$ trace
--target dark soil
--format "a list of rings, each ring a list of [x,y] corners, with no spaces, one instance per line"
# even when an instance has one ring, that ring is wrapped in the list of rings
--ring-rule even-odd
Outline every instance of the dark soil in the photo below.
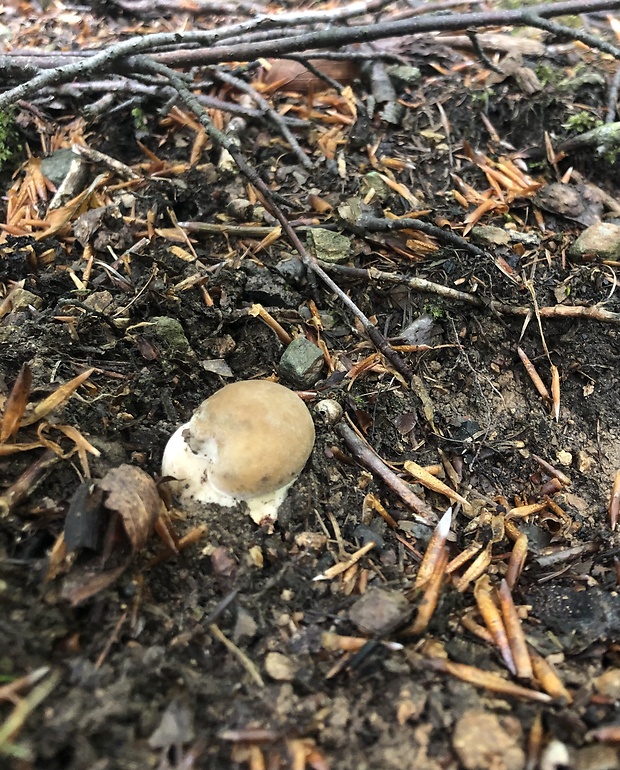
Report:
[[[603,672],[620,668],[617,537],[609,528],[607,509],[613,476],[620,465],[620,328],[592,321],[541,321],[551,360],[561,371],[561,413],[556,422],[523,369],[515,349],[521,344],[548,383],[549,366],[535,317],[523,332],[523,321],[395,287],[334,276],[389,339],[424,312],[433,316],[436,349],[404,355],[431,395],[435,430],[430,425],[415,387],[408,390],[390,370],[366,373],[355,380],[324,376],[306,395],[318,431],[314,452],[271,533],[256,526],[242,510],[172,510],[173,527],[180,537],[204,521],[209,528],[197,544],[152,566],[163,547],[154,537],[114,584],[74,609],[59,597],[63,576],[45,583],[50,549],[61,532],[71,499],[83,479],[77,454],[49,465],[0,523],[0,675],[5,683],[45,665],[60,673],[57,685],[14,738],[32,758],[2,761],[37,770],[128,770],[158,768],[300,767],[300,752],[311,767],[438,770],[466,765],[453,739],[460,721],[472,710],[498,716],[497,730],[514,737],[518,758],[481,759],[470,767],[522,767],[529,731],[541,713],[545,744],[555,738],[568,745],[580,767],[594,766],[609,750],[588,736],[592,729],[620,721],[619,700],[596,684]],[[1,391],[6,396],[25,362],[31,367],[33,403],[89,367],[96,367],[87,384],[49,418],[53,424],[75,426],[102,454],[88,459],[93,479],[126,462],[157,477],[166,440],[200,402],[228,381],[277,376],[283,346],[271,330],[246,310],[260,301],[288,331],[315,336],[308,319],[311,299],[324,315],[324,342],[341,372],[374,351],[334,296],[303,276],[286,281],[275,266],[292,252],[284,239],[253,255],[256,242],[197,235],[193,241],[200,263],[179,258],[161,238],[119,268],[123,281],[95,265],[87,290],[77,290],[70,272],[83,273],[82,246],[52,239],[6,238],[0,263],[1,284],[21,281],[41,302],[2,318]],[[441,448],[463,472],[462,493],[486,497],[490,506],[540,501],[546,477],[533,454],[562,469],[573,482],[553,497],[567,517],[546,515],[517,523],[529,536],[529,560],[514,595],[517,604],[530,606],[524,625],[528,641],[553,662],[574,703],[543,705],[493,693],[432,670],[425,652],[434,642],[454,661],[507,674],[496,649],[466,632],[458,621],[474,598],[446,585],[427,632],[421,638],[403,638],[400,652],[373,641],[330,674],[343,652],[326,649],[321,633],[363,636],[348,617],[366,584],[411,594],[419,559],[402,542],[423,554],[430,532],[410,522],[407,509],[384,484],[352,461],[338,434],[313,411],[323,397],[338,400],[380,456],[397,467],[408,458],[426,466],[438,462]],[[525,97],[510,77],[485,97],[458,74],[438,75],[428,57],[413,59],[423,72],[421,84],[402,95],[422,107],[407,110],[401,128],[374,120],[368,143],[379,143],[378,155],[409,159],[415,169],[398,177],[433,210],[432,221],[462,222],[464,212],[451,197],[453,170],[479,190],[487,183],[459,150],[464,139],[481,152],[498,156],[479,116],[483,109],[501,138],[520,150],[543,146],[544,130],[563,137],[562,123],[586,100],[592,114],[604,116],[605,88],[561,95],[549,84],[537,95]],[[512,220],[542,236],[540,248],[507,255],[516,272],[531,280],[539,307],[554,304],[556,286],[570,277],[571,302],[597,305],[609,295],[611,268],[571,262],[563,253],[580,227],[545,214],[546,232],[538,232],[530,200],[511,205]],[[131,244],[140,240],[149,210],[158,228],[171,228],[170,210],[179,221],[216,221],[230,199],[246,196],[243,178],[213,170],[148,182],[121,209]],[[391,250],[387,238],[353,239],[352,265],[406,272],[511,304],[531,306],[531,295],[517,288],[488,260],[446,247],[413,261]],[[260,172],[291,201],[290,219],[307,217],[309,189],[336,205],[359,192],[361,172],[369,169],[366,151],[344,146],[348,173],[344,182],[319,158],[316,173],[301,185],[281,169],[297,162],[259,126],[251,124],[241,146]],[[129,164],[142,161],[129,114],[93,125],[96,146]],[[382,539],[347,580],[313,581],[315,576],[366,542],[362,522]],[[610,194],[619,196],[617,165],[575,156],[565,160]],[[178,133],[161,146],[155,116],[147,145],[167,160],[186,159],[192,136]],[[6,491],[44,450],[3,457],[0,482]],[[363,511],[365,495],[375,494],[402,526],[395,531]],[[155,335],[152,319],[165,316],[179,321],[189,346]],[[461,512],[453,523],[452,553],[460,552],[477,534]],[[442,131],[437,103],[445,109],[453,154],[423,137],[424,130]],[[202,271],[213,305],[206,304],[198,286],[179,292],[178,283]],[[493,548],[492,577],[502,573],[511,543],[504,539]],[[571,559],[544,562],[545,548],[587,547]],[[233,375],[225,380],[202,364],[224,358]],[[264,664],[271,652],[287,657],[284,674]],[[409,207],[396,193],[382,207],[402,215]],[[247,663],[222,643],[213,624],[246,656]],[[425,493],[438,514],[448,507],[444,498]],[[563,73],[572,64],[570,57],[545,62]],[[54,263],[42,268],[36,256],[54,248]],[[36,440],[36,426],[20,430],[18,441]],[[539,165],[540,180],[555,181],[554,169]],[[307,547],[305,533],[330,537]],[[620,313],[617,290],[605,307]],[[70,444],[52,429],[50,436],[68,450]],[[400,641],[398,628],[383,639]],[[505,225],[502,216],[484,223]]]

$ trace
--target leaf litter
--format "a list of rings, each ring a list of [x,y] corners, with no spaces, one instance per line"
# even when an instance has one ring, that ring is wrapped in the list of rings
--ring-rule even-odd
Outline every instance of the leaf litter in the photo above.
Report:
[[[459,761],[470,767],[533,766],[558,742],[581,767],[595,767],[589,748],[616,743],[617,699],[610,683],[618,672],[617,537],[620,461],[618,303],[614,257],[575,260],[568,248],[591,218],[556,204],[586,179],[591,201],[615,201],[614,160],[566,140],[567,119],[583,111],[605,116],[605,89],[581,83],[571,65],[578,58],[607,74],[609,59],[572,43],[559,52],[535,40],[544,63],[505,61],[502,75],[439,34],[407,54],[422,75],[381,92],[361,61],[339,68],[314,59],[319,75],[284,59],[261,63],[247,79],[297,134],[297,154],[270,123],[242,113],[259,105],[225,78],[204,84],[205,106],[216,129],[227,130],[287,208],[300,236],[320,227],[350,239],[342,266],[315,252],[364,315],[353,320],[339,298],[321,287],[295,254],[260,185],[241,177],[188,108],[175,104],[162,116],[146,101],[130,101],[114,115],[74,119],[76,93],[59,90],[52,105],[23,117],[30,154],[7,185],[2,227],[2,385],[0,535],[0,595],[7,610],[0,664],[14,709],[0,726],[0,752],[28,768],[130,767],[159,761],[161,767],[411,767],[434,768]],[[318,446],[271,533],[256,528],[242,512],[178,510],[158,478],[161,451],[172,430],[227,379],[282,378],[278,362],[289,343],[301,335],[323,352],[323,372],[299,391],[311,407],[328,397],[346,416],[336,425],[316,415]],[[52,5],[45,28],[36,24],[19,34],[24,48],[50,40],[113,44],[119,34],[173,30],[177,17],[139,20],[143,7],[130,2],[116,21]],[[46,175],[43,157],[73,147],[73,158],[88,159],[87,177],[76,175],[60,206],[52,203],[60,186]],[[433,335],[421,344],[391,345],[423,316],[434,319]],[[463,737],[474,718],[497,738],[486,754]],[[573,77],[568,97],[550,82],[531,88],[546,68]],[[402,52],[381,41],[370,54],[373,67]],[[364,226],[370,217],[385,223],[384,233]],[[380,604],[358,604],[381,589]],[[231,119],[216,101],[241,110]],[[481,34],[479,45],[506,50]],[[437,284],[462,292],[447,299]]]

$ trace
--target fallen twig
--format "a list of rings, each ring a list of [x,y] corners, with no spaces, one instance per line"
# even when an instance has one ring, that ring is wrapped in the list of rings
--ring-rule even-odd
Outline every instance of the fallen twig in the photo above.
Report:
[[[305,24],[336,20],[335,12],[315,12],[292,19],[290,14],[263,16],[248,21],[214,30],[164,33],[134,37],[111,46],[89,57],[82,58],[72,63],[43,72],[0,95],[0,111],[38,91],[44,87],[65,83],[108,68],[116,61],[124,58],[130,69],[138,64],[133,57],[167,46],[175,46],[175,50],[153,55],[162,64],[171,62],[176,65],[217,64],[226,61],[250,61],[261,57],[300,52],[319,47],[341,47],[346,44],[375,41],[381,39],[435,31],[463,30],[488,26],[508,25],[527,26],[530,18],[548,19],[566,14],[590,13],[620,8],[620,0],[571,0],[564,2],[530,7],[527,11],[516,10],[425,16],[418,18],[367,25],[334,26],[314,32],[261,42],[221,44],[217,41],[233,39],[268,23],[275,27],[284,27],[301,22]],[[209,47],[181,52],[177,50],[190,43]]]
[[[321,267],[327,271],[337,273],[354,278],[362,278],[370,282],[380,280],[396,284],[402,284],[415,291],[433,294],[452,300],[482,308],[487,307],[498,314],[522,317],[527,316],[532,313],[531,308],[524,306],[508,305],[495,300],[488,301],[471,293],[464,292],[420,278],[380,270],[373,267],[366,269],[320,262]],[[620,313],[609,311],[599,306],[582,306],[556,305],[537,309],[541,318],[556,319],[586,319],[620,326]]]
[[[434,526],[437,518],[428,505],[412,491],[410,487],[392,471],[387,467],[383,461],[366,442],[361,439],[348,425],[341,423],[336,429],[345,442],[348,448],[357,460],[383,480],[386,484],[413,512],[412,517],[417,521],[428,526]]]

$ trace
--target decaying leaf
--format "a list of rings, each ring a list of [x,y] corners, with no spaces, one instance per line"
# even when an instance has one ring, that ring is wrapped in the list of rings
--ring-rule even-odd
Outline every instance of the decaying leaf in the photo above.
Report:
[[[162,503],[155,483],[151,476],[137,467],[125,464],[109,471],[106,475],[96,486],[108,493],[104,504],[106,508],[119,514],[133,553],[143,549],[161,511]]]
[[[62,583],[61,596],[75,606],[108,587],[122,574],[129,565],[134,554],[144,548],[162,509],[162,502],[154,480],[145,472],[134,466],[122,465],[109,471],[101,481],[82,483],[73,496],[65,522],[64,540],[67,547],[67,555],[74,561],[78,550],[78,559]],[[58,563],[54,570],[54,574],[64,571]]]

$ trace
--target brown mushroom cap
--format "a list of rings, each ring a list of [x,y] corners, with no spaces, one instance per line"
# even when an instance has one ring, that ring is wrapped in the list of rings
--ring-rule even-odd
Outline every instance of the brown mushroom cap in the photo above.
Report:
[[[292,483],[302,470],[312,450],[315,436],[313,421],[307,407],[296,394],[283,386],[269,381],[252,380],[238,382],[227,385],[203,402],[191,418],[185,435],[192,452],[208,457],[208,478],[211,485],[220,492],[236,498],[247,499],[275,491]]]

